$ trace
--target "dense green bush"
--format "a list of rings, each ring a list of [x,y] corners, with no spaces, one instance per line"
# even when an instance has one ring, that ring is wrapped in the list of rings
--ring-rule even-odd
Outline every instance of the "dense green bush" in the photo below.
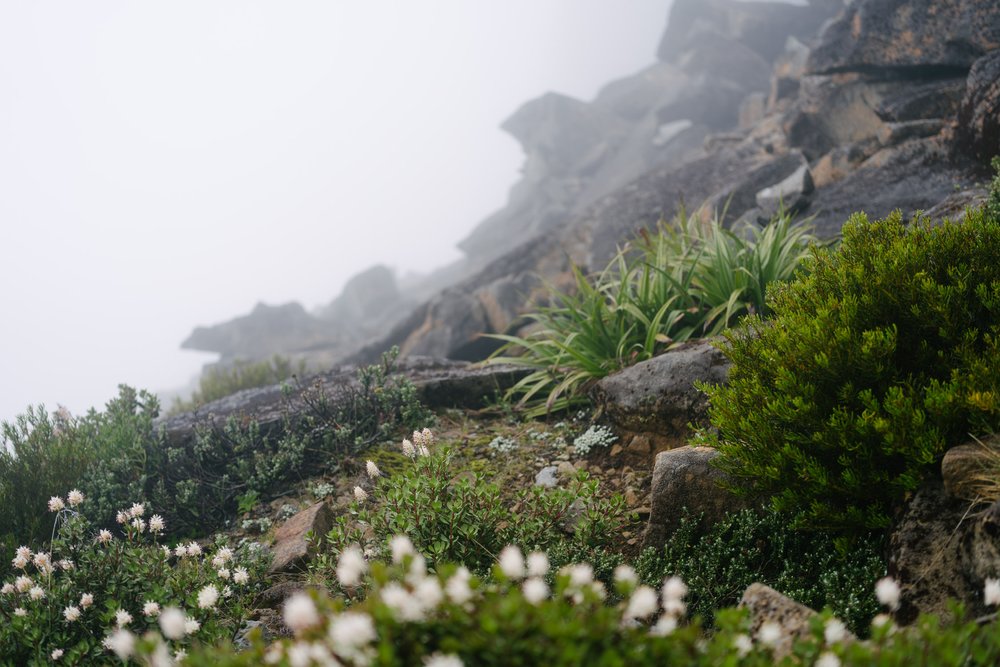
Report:
[[[706,222],[682,212],[672,224],[661,223],[656,234],[645,233],[621,250],[606,269],[591,279],[574,266],[575,289],[567,293],[552,289],[551,303],[526,316],[536,324],[533,332],[526,336],[494,335],[505,343],[490,361],[525,366],[534,371],[508,391],[507,398],[517,397],[533,416],[565,408],[582,399],[581,390],[592,381],[654,355],[672,345],[692,338],[715,335],[745,314],[766,312],[765,291],[771,283],[790,280],[798,271],[812,239],[808,225],[795,223],[782,213],[761,230],[750,225],[738,234],[724,228],[718,218]]]
[[[37,542],[50,537],[51,523],[37,513],[50,497],[72,487],[84,488],[88,493],[91,518],[101,525],[113,524],[116,511],[127,501],[143,497],[143,488],[149,471],[147,454],[155,445],[152,423],[158,412],[156,396],[124,386],[119,386],[119,395],[108,403],[103,412],[92,410],[82,417],[74,417],[62,408],[50,416],[43,407],[32,407],[13,421],[0,423],[0,548],[10,550],[17,544]]]
[[[305,361],[300,360],[297,365],[287,358],[277,355],[268,361],[253,362],[238,360],[231,365],[210,367],[199,377],[199,388],[193,392],[190,398],[186,400],[179,398],[175,400],[169,413],[176,414],[193,410],[215,400],[229,396],[243,389],[261,387],[280,383],[292,377],[304,375],[306,371]]]
[[[505,502],[499,486],[487,479],[485,473],[464,474],[456,467],[447,447],[435,447],[430,430],[424,430],[403,443],[406,463],[388,475],[370,462],[371,490],[356,489],[357,500],[325,537],[328,555],[317,560],[311,568],[315,577],[331,580],[333,558],[351,544],[361,544],[370,551],[387,557],[387,540],[398,533],[407,535],[432,564],[447,561],[461,563],[476,573],[486,574],[502,547],[515,543],[526,550],[549,550],[557,565],[586,559],[598,565],[598,575],[608,578],[620,558],[608,555],[630,518],[621,495],[606,500],[598,497],[598,484],[583,471],[563,488],[545,488],[536,486],[518,492],[512,502]]]
[[[32,551],[25,547],[3,553],[12,557],[14,572],[3,580],[0,592],[0,665],[104,664],[110,656],[102,642],[119,627],[138,632],[158,628],[159,615],[172,606],[194,622],[170,644],[173,653],[199,641],[210,644],[233,639],[252,611],[251,602],[261,589],[265,563],[264,550],[247,545],[234,551],[221,545],[203,549],[193,543],[170,549],[162,542],[163,519],[139,503],[120,509],[121,525],[99,533],[82,512],[90,500],[76,490],[67,497],[54,497],[49,501],[50,515],[41,513],[44,503],[34,509],[53,529],[55,537],[45,550]]]
[[[720,467],[751,487],[770,496],[776,509],[798,514],[802,525],[855,532],[888,526],[893,508],[915,489],[948,447],[1000,426],[1000,233],[1000,220],[981,209],[967,211],[963,221],[934,225],[922,218],[907,226],[898,211],[883,220],[869,221],[863,213],[853,216],[843,227],[843,241],[836,251],[815,250],[808,274],[772,295],[773,319],[749,317],[741,328],[727,333],[723,349],[733,363],[727,385],[709,388],[711,422],[717,427]]]
[[[696,517],[685,516],[663,550],[646,549],[637,560],[636,568],[642,580],[655,583],[670,575],[680,576],[690,587],[688,599],[690,612],[701,617],[706,624],[711,624],[716,610],[735,605],[750,584],[758,582],[768,585],[793,599],[814,609],[830,608],[855,634],[866,634],[870,621],[880,609],[873,592],[875,582],[885,574],[886,565],[882,556],[882,538],[871,534],[847,555],[838,553],[830,536],[793,530],[787,516],[771,511],[743,510],[703,531]]]

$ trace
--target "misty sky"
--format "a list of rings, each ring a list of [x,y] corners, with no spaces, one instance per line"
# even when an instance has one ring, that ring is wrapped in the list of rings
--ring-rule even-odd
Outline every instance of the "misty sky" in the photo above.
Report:
[[[178,349],[191,329],[247,313],[258,300],[273,304],[296,300],[311,308],[331,300],[350,276],[379,261],[405,272],[423,272],[459,257],[454,245],[483,217],[503,205],[522,159],[519,146],[497,126],[522,103],[550,89],[590,100],[602,84],[651,64],[671,0],[356,0],[109,2],[23,2],[0,0],[0,381],[0,419],[9,419],[30,404],[65,405],[75,413],[104,403],[122,382],[156,391],[184,385],[211,356]]]

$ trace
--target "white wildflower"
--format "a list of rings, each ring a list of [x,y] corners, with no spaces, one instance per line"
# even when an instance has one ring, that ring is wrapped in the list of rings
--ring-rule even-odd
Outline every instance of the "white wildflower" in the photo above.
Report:
[[[550,566],[550,562],[545,552],[536,551],[528,555],[527,560],[527,575],[533,577],[541,577],[548,573]]]
[[[613,576],[615,582],[631,586],[633,586],[638,583],[638,577],[635,571],[630,565],[618,565],[614,571]]]
[[[234,583],[241,585],[247,584],[249,580],[249,576],[246,568],[240,567],[236,567],[233,572],[233,579]]]
[[[112,533],[106,529],[101,529],[98,536],[98,541],[102,544],[106,544],[112,541],[113,537]]]
[[[25,546],[21,546],[17,548],[15,553],[18,558],[30,559],[32,555],[31,550]]]
[[[59,568],[65,571],[72,570],[75,566],[74,562],[69,559],[60,559],[58,563]]]
[[[133,655],[135,648],[135,636],[127,630],[119,629],[105,639],[104,645],[118,656],[118,658],[124,661],[129,659]]]
[[[50,512],[59,512],[65,508],[65,504],[62,498],[56,496],[52,496],[48,502],[48,508]]]
[[[228,585],[223,588],[222,593],[222,598],[227,599],[232,596],[233,592],[232,588]]]
[[[207,585],[198,592],[198,606],[202,609],[211,609],[215,607],[219,598],[219,589],[213,585]]]
[[[54,649],[50,654],[51,660],[56,661],[62,657],[64,653],[64,649]]]
[[[832,652],[826,651],[820,655],[814,664],[814,667],[840,667],[841,663],[840,659]]]
[[[651,628],[650,633],[655,636],[667,636],[671,634],[676,630],[678,625],[676,617],[668,614],[665,614],[660,617],[655,625]]]
[[[781,626],[771,620],[762,624],[758,631],[758,640],[762,643],[769,646],[775,646],[781,640],[782,632]]]
[[[416,457],[416,450],[413,443],[408,439],[404,439],[402,442],[402,450],[405,456],[412,458]],[[416,436],[416,431],[414,435]]]
[[[174,653],[174,658],[175,662],[182,662],[187,656],[186,650],[182,649],[177,649]]]
[[[418,582],[414,588],[413,595],[420,605],[426,610],[432,610],[440,604],[444,596],[438,579],[434,577],[427,577]]]
[[[119,609],[116,613],[115,618],[117,627],[121,628],[129,624],[133,621],[132,615],[123,609]]]
[[[899,584],[892,577],[886,577],[879,580],[876,584],[875,590],[878,601],[883,605],[894,611],[899,608],[900,590]]]
[[[89,593],[85,593],[81,595],[79,603],[81,607],[85,609],[89,607],[93,604],[94,600],[93,595]]]
[[[29,591],[29,595],[32,600],[37,600],[41,599],[45,597],[45,591],[41,587],[36,585],[32,587]]]
[[[381,476],[381,472],[373,460],[366,460],[366,469],[367,473],[370,478],[374,479]]]
[[[226,568],[220,568],[217,572],[218,578],[225,580],[229,580],[231,576],[230,570]]]
[[[24,593],[28,591],[34,584],[32,579],[26,575],[22,575],[15,579],[14,585],[19,593]]]
[[[354,497],[357,502],[361,503],[365,502],[368,498],[368,494],[363,488],[359,486],[355,486],[353,490]]]
[[[0,590],[0,594],[5,595],[12,595],[15,591],[14,585],[9,582],[5,582]]]
[[[336,573],[338,580],[342,586],[349,587],[357,587],[361,582],[361,578],[367,570],[368,565],[360,548],[352,545],[343,550],[339,558]]]
[[[585,563],[569,566],[566,570],[569,576],[571,586],[577,588],[581,588],[589,584],[593,581],[593,569],[591,565]]]
[[[184,620],[184,631],[186,635],[191,635],[197,632],[201,627],[201,623],[194,618],[190,616],[186,616]]]
[[[125,524],[130,518],[127,512],[123,511],[118,511],[116,517],[117,523],[121,524]]]
[[[503,548],[499,556],[499,566],[504,575],[510,579],[518,580],[524,577],[525,573],[525,565],[523,556],[521,551],[517,546],[509,545]]]
[[[380,590],[382,601],[393,613],[399,620],[411,622],[422,620],[424,616],[424,610],[419,601],[397,582],[390,582]]]
[[[418,454],[422,457],[429,457],[430,455],[429,449],[424,445],[419,445],[417,448]]]
[[[1000,603],[1000,579],[989,578],[985,580],[984,591],[984,603],[988,606],[994,606]]]
[[[175,640],[181,639],[185,634],[185,617],[182,611],[175,607],[166,607],[159,616],[159,624],[164,636],[168,639]]]
[[[130,517],[133,518],[141,517],[144,515],[145,509],[144,505],[140,503],[134,503],[128,512]]]
[[[824,638],[828,644],[833,644],[841,642],[846,638],[848,633],[845,624],[837,618],[831,618],[826,623],[824,627]]]
[[[642,585],[637,588],[632,594],[623,615],[623,619],[641,619],[646,618],[656,612],[659,606],[659,597],[654,589],[648,586]]]
[[[63,616],[67,622],[73,622],[79,619],[81,614],[81,610],[76,606],[66,606],[63,611]]]
[[[549,593],[549,588],[543,579],[536,577],[532,577],[524,581],[522,588],[522,593],[526,601],[533,605],[538,605],[548,597]]]
[[[458,656],[453,654],[447,654],[435,653],[425,659],[424,662],[425,667],[464,667],[464,664]]]
[[[453,603],[458,605],[462,605],[469,601],[473,596],[473,592],[469,584],[471,574],[466,567],[462,566],[448,579],[445,585],[445,592],[449,600]]]
[[[137,517],[132,520],[131,524],[133,528],[134,528],[140,533],[144,532],[146,527],[146,522],[141,518]]]
[[[305,643],[296,643],[289,646],[287,654],[290,667],[308,667],[312,660],[310,646]]]
[[[186,548],[186,552],[188,556],[193,557],[198,556],[202,554],[202,550],[199,544],[193,541],[188,544]]]
[[[157,602],[153,601],[146,601],[143,607],[143,615],[147,617],[157,617],[160,613],[160,606]]]
[[[178,557],[187,557],[187,545],[180,544],[176,546],[174,553]]]
[[[17,569],[25,569],[29,563],[29,559],[19,555],[17,555],[12,561],[12,566]]]
[[[27,615],[27,611],[22,607],[16,607],[14,610],[14,615],[19,617],[23,617]]]
[[[70,506],[75,507],[81,504],[85,500],[84,494],[77,489],[74,489],[69,492],[67,499]]]
[[[665,603],[668,600],[681,600],[688,594],[688,588],[681,578],[677,576],[672,576],[665,580],[662,589],[662,593]]]
[[[733,638],[733,645],[739,657],[744,657],[749,654],[752,649],[752,639],[746,634],[740,634]]]
[[[304,593],[300,592],[293,595],[284,603],[283,619],[286,626],[297,634],[320,623],[320,617],[316,607],[311,597]]]
[[[234,553],[230,547],[226,546],[220,547],[217,552],[215,558],[219,559],[223,563],[228,563],[234,557]]]
[[[165,530],[165,522],[162,516],[158,514],[154,514],[149,521],[149,529],[151,533],[159,533]]]
[[[415,550],[413,545],[409,538],[405,535],[395,535],[390,542],[390,546],[393,563],[400,564],[406,556],[411,556],[415,554]]]
[[[360,647],[373,642],[376,638],[376,630],[372,619],[368,614],[348,611],[334,617],[330,623],[328,633],[334,649],[339,650],[344,647],[353,648]]]

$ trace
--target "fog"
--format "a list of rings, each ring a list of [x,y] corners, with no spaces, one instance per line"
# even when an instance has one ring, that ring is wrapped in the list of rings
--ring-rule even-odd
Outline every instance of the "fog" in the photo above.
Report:
[[[185,385],[212,356],[178,349],[194,326],[212,324],[246,313],[260,300],[273,305],[297,299],[309,308],[332,300],[348,277],[379,261],[402,273],[426,271],[460,257],[454,245],[480,220],[503,204],[523,157],[517,144],[497,126],[524,101],[551,90],[590,100],[602,84],[651,64],[671,0],[401,0],[264,2],[205,0],[164,2],[80,2],[2,2],[0,8],[0,292],[0,419],[10,419],[30,404],[65,405],[76,414],[111,399],[119,382],[157,391]]]

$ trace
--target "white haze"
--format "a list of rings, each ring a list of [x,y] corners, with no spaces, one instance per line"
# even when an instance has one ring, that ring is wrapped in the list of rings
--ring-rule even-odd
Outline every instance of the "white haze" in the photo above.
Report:
[[[602,84],[651,64],[671,0],[344,0],[261,2],[234,0],[7,2],[0,3],[0,417],[8,420],[30,404],[67,405],[75,414],[112,398],[119,382],[157,391],[183,385],[213,356],[178,349],[191,329],[247,313],[259,300],[273,305],[297,299],[309,308],[331,300],[351,275],[381,261],[402,272],[425,272],[459,257],[454,245],[483,217],[503,205],[522,159],[519,147],[497,125],[522,103],[550,89],[590,100]]]

